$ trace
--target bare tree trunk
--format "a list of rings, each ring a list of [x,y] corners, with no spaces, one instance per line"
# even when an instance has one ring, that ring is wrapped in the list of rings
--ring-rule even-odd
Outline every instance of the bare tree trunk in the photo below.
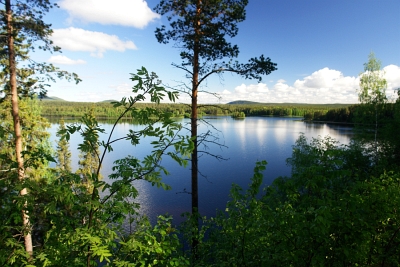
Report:
[[[197,8],[197,12],[195,22],[195,38],[193,60],[192,94],[191,99],[192,100],[191,121],[191,137],[193,138],[194,148],[191,157],[191,182],[192,210],[192,214],[196,223],[194,226],[195,228],[195,235],[197,235],[199,225],[197,217],[199,205],[198,204],[198,155],[197,130],[198,110],[197,106],[198,90],[199,68],[199,41],[198,37],[200,34],[200,28],[201,0],[198,0],[196,8]],[[192,248],[196,258],[196,248],[199,242],[197,236],[192,239]]]
[[[7,30],[7,42],[9,58],[10,85],[11,91],[12,114],[14,123],[15,143],[15,153],[16,159],[18,166],[18,178],[21,182],[25,177],[24,162],[22,156],[22,138],[20,120],[19,114],[18,97],[16,75],[16,67],[14,43],[14,38],[12,18],[11,0],[6,0],[5,3],[6,8]],[[22,210],[23,232],[24,236],[25,248],[28,253],[32,256],[33,252],[32,239],[30,234],[31,228],[29,217],[26,210]],[[25,188],[20,191],[20,195],[23,196],[27,194],[27,189]]]

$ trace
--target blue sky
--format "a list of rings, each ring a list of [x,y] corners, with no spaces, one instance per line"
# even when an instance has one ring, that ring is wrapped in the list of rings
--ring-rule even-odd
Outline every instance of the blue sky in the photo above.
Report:
[[[262,102],[319,103],[357,103],[358,77],[363,70],[363,65],[368,59],[368,54],[373,51],[382,64],[388,84],[387,94],[393,97],[393,89],[400,87],[400,0],[250,0],[245,21],[239,24],[239,34],[231,40],[233,44],[237,44],[240,49],[239,61],[246,62],[250,58],[263,54],[279,65],[278,70],[263,78],[261,83],[251,80],[247,80],[232,74],[211,77],[203,89],[221,95],[219,99],[206,94],[200,94],[199,103],[225,103],[236,100],[245,100]],[[166,85],[173,87],[182,82],[190,83],[184,76],[184,72],[171,66],[171,63],[180,63],[179,51],[170,44],[159,44],[154,36],[155,28],[167,23],[166,19],[153,12],[152,8],[159,2],[155,0],[144,1],[140,0],[62,0],[57,2],[61,8],[54,9],[45,17],[45,21],[53,25],[54,33],[52,37],[55,44],[62,47],[63,54],[36,53],[33,57],[37,60],[51,62],[62,69],[77,73],[84,81],[78,85],[60,80],[50,88],[48,95],[55,96],[71,101],[86,101],[95,102],[110,99],[118,100],[125,96],[129,96],[132,83],[129,79],[131,73],[144,66],[150,71],[154,71]],[[179,102],[189,102],[188,95],[181,95]]]

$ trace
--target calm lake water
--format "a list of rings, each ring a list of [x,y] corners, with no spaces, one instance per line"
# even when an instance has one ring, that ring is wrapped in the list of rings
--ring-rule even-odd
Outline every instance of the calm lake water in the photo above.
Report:
[[[199,132],[211,131],[219,138],[218,142],[227,147],[209,146],[207,152],[222,156],[225,160],[219,160],[205,154],[199,158],[199,167],[201,174],[199,178],[199,210],[202,215],[214,216],[217,209],[224,210],[226,203],[229,199],[229,192],[231,185],[235,183],[246,189],[250,181],[256,161],[265,159],[268,163],[267,168],[264,174],[264,186],[269,185],[276,178],[280,176],[290,176],[290,167],[286,165],[286,159],[291,156],[293,146],[300,133],[304,133],[307,138],[329,135],[343,144],[348,143],[352,135],[351,127],[335,125],[305,123],[296,118],[260,117],[249,117],[243,120],[235,120],[228,117],[210,117],[205,118],[211,126],[201,122]],[[172,190],[168,191],[153,187],[149,183],[142,181],[135,182],[139,192],[139,197],[135,200],[141,204],[141,213],[147,214],[153,223],[158,214],[173,214],[175,224],[182,221],[180,214],[191,210],[191,196],[184,191],[191,191],[190,176],[190,167],[184,168],[169,159],[165,159],[162,163],[171,174],[164,177],[164,182],[172,186]],[[134,147],[127,140],[114,143],[114,151],[106,155],[106,159],[102,169],[103,178],[108,181],[107,177],[110,173],[113,162],[128,155],[132,155],[141,158],[152,151],[148,141]],[[72,165],[75,170],[78,165],[78,155],[77,146],[81,141],[80,135],[73,135],[70,141],[70,147],[72,155]],[[113,138],[123,137],[129,129],[136,130],[141,128],[141,126],[125,123],[119,123]],[[58,124],[53,123],[50,130],[52,139],[55,143]],[[101,124],[108,134],[112,125],[106,123]],[[187,124],[190,120],[182,119],[182,124]],[[205,150],[201,146],[198,150]]]

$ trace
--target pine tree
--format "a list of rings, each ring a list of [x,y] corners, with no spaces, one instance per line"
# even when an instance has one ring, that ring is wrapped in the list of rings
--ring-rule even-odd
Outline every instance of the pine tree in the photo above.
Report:
[[[262,55],[258,58],[251,58],[245,65],[231,60],[239,56],[239,49],[237,45],[233,45],[227,40],[236,36],[238,32],[238,23],[244,21],[246,16],[245,8],[248,4],[248,0],[162,0],[155,8],[156,12],[162,15],[166,15],[169,22],[169,29],[164,25],[156,30],[155,34],[158,41],[164,44],[175,41],[180,50],[181,64],[172,64],[176,67],[184,71],[191,84],[187,92],[191,98],[191,136],[194,143],[194,149],[191,156],[191,178],[192,214],[197,214],[199,209],[198,202],[198,145],[199,140],[198,131],[198,96],[199,88],[208,77],[213,74],[220,74],[226,72],[234,72],[247,79],[256,79],[261,82],[261,76],[269,74],[276,69],[276,64]],[[196,247],[196,239],[192,245]]]
[[[93,125],[89,123],[85,126],[88,127],[84,130],[91,133],[90,138],[84,140],[84,146],[79,147],[80,151],[79,157],[80,159],[78,163],[80,168],[75,172],[81,175],[82,179],[82,182],[86,184],[89,191],[91,191],[92,185],[92,180],[93,182],[92,175],[98,174],[97,180],[102,177],[98,171],[100,159],[99,138],[99,133],[92,129],[92,126],[97,126],[97,124]],[[88,114],[85,115],[84,120],[88,122],[95,122],[94,108],[92,107]]]
[[[64,171],[71,172],[72,172],[71,163],[71,153],[69,147],[69,143],[65,138],[63,139],[59,139],[57,143],[57,167]],[[66,129],[64,120],[62,117],[59,122],[59,126],[58,131],[62,131]],[[60,136],[57,132],[57,137],[61,137]]]
[[[0,102],[0,128],[3,134],[0,137],[0,173],[1,177],[0,186],[0,204],[1,208],[0,217],[2,224],[0,228],[1,241],[14,235],[16,230],[25,233],[25,238],[30,238],[30,232],[23,232],[30,224],[23,226],[21,230],[13,221],[16,220],[10,214],[20,215],[21,213],[16,202],[15,190],[20,183],[15,170],[15,148],[14,125],[12,115],[10,111],[11,105],[9,101]],[[24,171],[24,179],[34,180],[38,182],[44,181],[48,176],[49,155],[53,154],[50,142],[50,134],[46,131],[50,126],[49,122],[40,115],[40,107],[38,99],[26,99],[19,100],[19,105],[21,125],[21,145],[23,149]],[[25,202],[26,209],[34,208],[32,203]],[[16,198],[21,202],[23,199]],[[29,240],[26,244],[30,244]],[[27,250],[28,254],[31,251]]]
[[[35,94],[35,90],[39,90],[39,95],[46,94],[45,81],[54,80],[52,74],[56,74],[57,77],[75,78],[78,83],[81,80],[74,74],[71,75],[48,64],[35,62],[29,58],[29,52],[35,49],[35,43],[40,42],[37,48],[47,51],[57,51],[61,48],[52,46],[52,42],[49,38],[52,32],[51,27],[42,20],[44,15],[52,8],[56,5],[47,0],[6,0],[1,2],[4,6],[4,9],[0,10],[0,41],[4,49],[0,53],[0,63],[3,68],[0,79],[5,82],[2,85],[3,100],[8,99],[11,103],[11,109],[13,118],[15,153],[15,160],[17,164],[18,181],[23,182],[26,177],[23,156],[23,136],[21,124],[21,113],[18,102],[20,96],[31,96]],[[31,236],[31,226],[27,212],[24,208],[22,212],[22,217],[25,247],[28,254],[33,255],[33,248]],[[27,188],[20,189],[20,196],[23,197],[27,194]],[[18,63],[24,64],[19,66]]]

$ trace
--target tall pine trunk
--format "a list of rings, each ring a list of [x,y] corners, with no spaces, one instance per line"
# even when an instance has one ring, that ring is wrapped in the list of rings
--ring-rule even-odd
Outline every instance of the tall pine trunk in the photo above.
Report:
[[[20,118],[19,114],[18,97],[17,87],[16,70],[16,59],[14,45],[13,20],[13,16],[11,6],[11,0],[5,0],[7,25],[7,41],[9,60],[9,68],[11,97],[12,109],[12,113],[14,125],[15,143],[15,155],[18,166],[18,179],[21,181],[25,179],[24,161],[22,155],[22,138]],[[26,210],[23,209],[22,211],[23,232],[26,251],[31,255],[33,254],[33,250],[31,234],[31,227],[29,217]],[[20,191],[20,195],[23,196],[27,194],[27,189],[25,188]]]
[[[198,154],[197,131],[198,109],[197,105],[199,76],[199,41],[198,37],[200,34],[200,26],[201,4],[201,0],[197,0],[196,11],[195,28],[195,35],[193,59],[192,91],[192,95],[191,98],[192,102],[191,109],[191,135],[194,144],[194,148],[191,157],[191,183],[192,191],[191,189],[192,203],[192,214],[195,221],[195,235],[192,239],[192,249],[196,258],[196,248],[199,242],[197,236],[199,226],[198,217],[199,208],[198,201]]]

